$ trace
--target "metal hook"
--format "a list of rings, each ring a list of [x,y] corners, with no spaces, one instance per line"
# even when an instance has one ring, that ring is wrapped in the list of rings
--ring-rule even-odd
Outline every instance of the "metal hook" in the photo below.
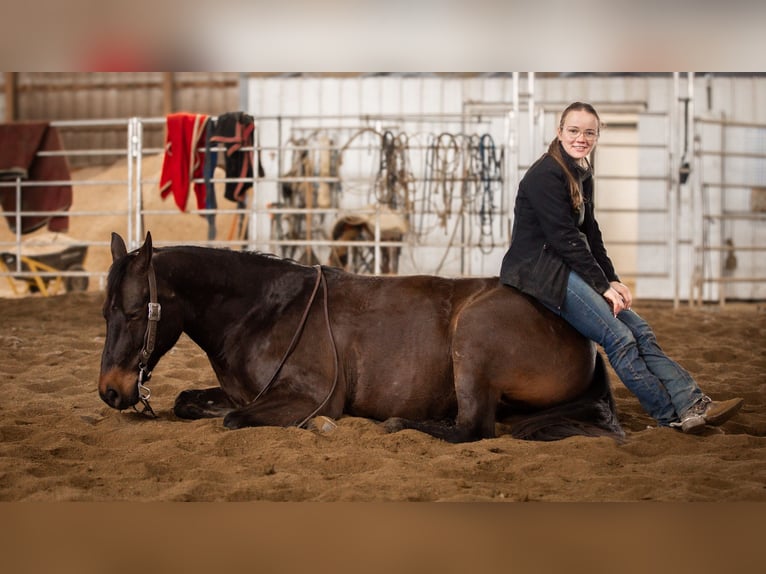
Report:
[[[142,383],[149,381],[151,377],[151,372],[146,370],[146,369],[143,365],[139,365],[139,374],[137,380],[137,386],[139,397],[143,401],[148,400],[151,396],[151,389]]]
[[[143,364],[139,364],[139,372],[136,383],[140,402],[143,404],[143,411],[138,411],[134,404],[133,409],[142,414],[156,418],[158,417],[149,403],[149,400],[151,396],[151,389],[147,386],[143,384],[151,379],[151,372],[147,370]]]

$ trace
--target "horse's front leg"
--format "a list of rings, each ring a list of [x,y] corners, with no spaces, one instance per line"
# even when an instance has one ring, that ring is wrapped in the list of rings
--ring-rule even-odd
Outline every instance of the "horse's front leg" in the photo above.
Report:
[[[254,403],[232,410],[224,418],[224,426],[229,429],[237,429],[246,427],[269,426],[289,427],[298,425],[309,417],[323,415],[335,418],[340,415],[340,411],[328,404],[323,407],[319,412],[315,412],[322,400],[321,396],[317,397],[313,394],[301,394],[299,390],[289,384],[281,389],[273,389]]]
[[[215,387],[211,388],[198,390],[187,390],[180,393],[176,399],[173,410],[176,416],[183,419],[215,418],[224,416],[236,408],[220,387]]]

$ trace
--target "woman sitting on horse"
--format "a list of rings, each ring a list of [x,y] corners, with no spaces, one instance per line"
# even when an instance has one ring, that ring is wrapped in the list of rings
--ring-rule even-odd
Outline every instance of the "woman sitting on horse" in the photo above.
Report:
[[[612,366],[624,384],[638,399],[643,408],[661,426],[670,426],[688,433],[698,433],[708,425],[720,425],[736,414],[744,401],[740,398],[714,402],[705,395],[688,372],[663,353],[650,326],[632,308],[631,290],[621,282],[607,254],[594,213],[592,169],[588,157],[595,148],[600,134],[601,122],[596,110],[588,103],[574,102],[562,113],[556,136],[545,154],[532,165],[520,183],[515,204],[511,244],[503,259],[500,276],[502,282],[536,298],[585,336],[602,346]]]

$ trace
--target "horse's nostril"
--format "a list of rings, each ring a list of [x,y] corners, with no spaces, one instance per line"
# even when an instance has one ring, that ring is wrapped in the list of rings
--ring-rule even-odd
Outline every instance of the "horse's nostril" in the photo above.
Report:
[[[111,406],[116,407],[119,401],[119,394],[112,387],[108,387],[104,396],[104,400]]]

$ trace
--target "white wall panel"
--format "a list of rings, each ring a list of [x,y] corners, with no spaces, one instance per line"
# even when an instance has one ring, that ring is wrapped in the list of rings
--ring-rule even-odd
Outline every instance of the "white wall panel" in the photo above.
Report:
[[[401,82],[401,93],[402,113],[407,114],[423,114],[429,111],[429,105],[424,100],[422,96],[422,82],[418,79],[406,79]]]
[[[442,92],[443,83],[441,79],[435,78],[424,78],[422,85],[422,97],[423,113],[431,113],[435,111],[440,111],[443,109],[442,102],[443,101]]]
[[[321,79],[321,87],[318,114],[329,116],[336,116],[344,113],[343,106],[343,102],[341,84],[341,80],[330,78]],[[330,123],[336,121],[331,119]]]
[[[402,108],[401,95],[401,86],[402,82],[397,78],[390,78],[386,77],[379,80],[380,92],[378,113],[383,114],[396,114],[401,113]]]
[[[363,101],[361,97],[361,92],[359,88],[359,83],[361,80],[352,81],[348,80],[336,80],[339,88],[339,99],[341,104],[340,108],[342,114],[352,116],[361,114],[363,110]]]
[[[248,87],[250,112],[256,116],[293,115],[420,115],[459,114],[468,100],[512,104],[514,83],[511,77],[442,78],[425,75],[412,77],[374,76],[351,78],[285,78],[251,79]],[[651,113],[642,118],[637,134],[640,145],[660,144],[666,147],[644,147],[636,158],[635,172],[652,177],[677,176],[677,166],[669,165],[670,117],[676,106],[673,78],[636,76],[535,78],[534,95],[536,106],[547,113],[542,116],[543,128],[530,135],[524,101],[528,76],[522,72],[519,83],[523,110],[518,120],[519,132],[515,135],[522,170],[543,151],[552,137],[562,105],[576,100],[597,102],[609,111],[633,103]],[[670,190],[666,180],[643,180],[633,201],[638,204],[637,242],[648,241],[648,246],[639,248],[636,265],[649,276],[639,286],[644,297],[672,298],[672,282],[667,268],[672,258],[668,246],[651,244],[657,239],[667,239],[670,227],[667,213],[675,190]],[[766,123],[766,78],[696,77],[694,81],[694,112],[701,117],[719,117],[723,111],[730,121]],[[701,210],[692,194],[692,182],[679,189],[678,265],[682,299],[691,291],[690,279],[695,259],[692,244],[701,224],[693,219]],[[766,185],[766,167],[762,160],[739,158],[722,159],[712,156],[699,159],[699,168],[704,177],[741,181],[749,185]],[[764,153],[764,134],[751,130],[735,130],[727,134],[726,152]],[[736,244],[764,242],[762,221],[734,225],[730,230]],[[407,123],[408,133],[457,132],[456,123]],[[737,253],[742,267],[765,274],[763,252]],[[701,139],[708,150],[721,150],[719,127],[698,126]],[[484,127],[493,133],[498,144],[506,144],[507,117],[499,113]],[[615,209],[614,200],[630,194],[631,184],[613,179],[607,187],[611,194],[603,206]],[[742,189],[726,195],[726,209],[749,210],[747,189]],[[625,240],[625,214],[606,215],[603,226]],[[604,150],[599,167],[606,174],[612,165],[625,161],[618,152]],[[417,267],[430,258],[441,259],[444,251],[432,248],[413,255]],[[486,258],[471,256],[470,267],[484,272],[497,256],[494,252]],[[722,194],[711,189],[706,192],[706,201],[721,210]],[[277,145],[275,131],[263,124],[261,136]],[[348,164],[342,167],[349,172],[370,171],[370,166]],[[680,75],[681,98],[686,95],[686,72]],[[735,287],[760,294],[763,285]],[[511,208],[515,189],[510,189],[505,199]],[[676,135],[676,143],[680,146],[684,140]]]

